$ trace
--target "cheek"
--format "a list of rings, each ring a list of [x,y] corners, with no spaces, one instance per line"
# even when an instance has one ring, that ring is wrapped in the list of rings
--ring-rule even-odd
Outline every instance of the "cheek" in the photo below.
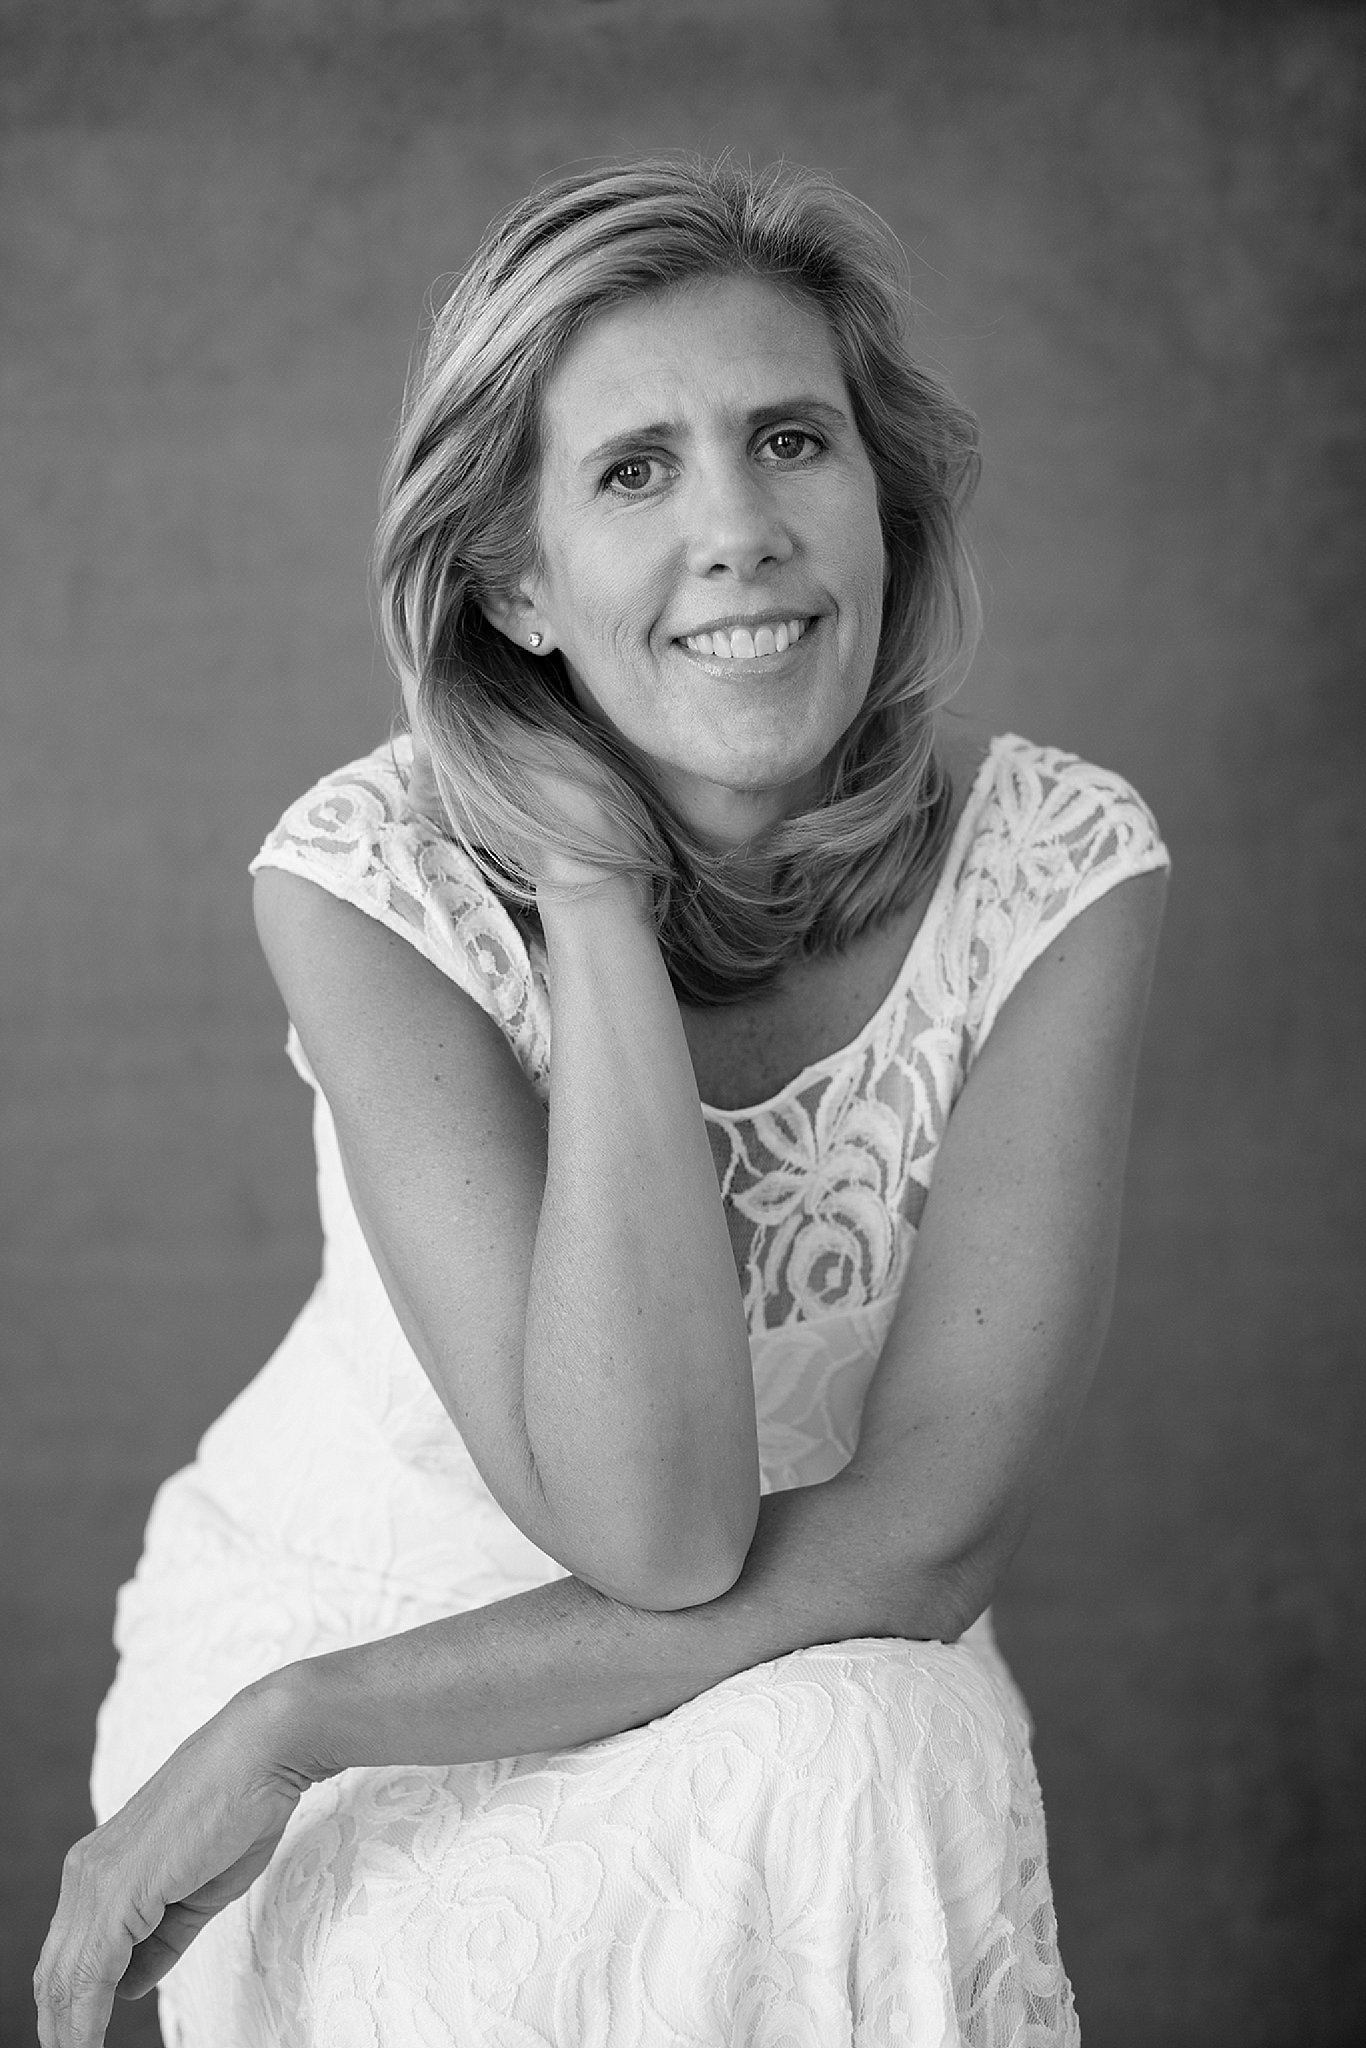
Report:
[[[847,579],[844,587],[852,595],[845,656],[846,701],[856,708],[863,704],[872,681],[882,630],[887,566],[880,521],[874,516],[870,523],[865,507],[852,508],[849,524],[845,530],[849,544],[844,563]]]
[[[887,565],[879,527],[867,535],[862,548],[851,549],[848,565],[848,586],[855,594],[854,610],[859,638],[877,643],[880,638],[884,598],[887,582]]]
[[[565,566],[562,588],[572,593],[571,610],[575,632],[585,646],[619,661],[628,656],[648,624],[649,608],[644,589],[644,578],[635,572],[627,549],[595,549]]]
[[[867,576],[870,584],[876,591],[879,605],[887,584],[889,568],[881,517],[874,486],[865,500],[860,530]]]
[[[859,614],[879,614],[887,579],[887,559],[875,485],[870,478],[867,487],[851,491],[839,510],[835,528],[839,562],[846,588],[855,593]]]
[[[667,592],[658,591],[648,574],[632,575],[626,562],[617,561],[610,572],[596,578],[582,608],[582,621],[587,637],[583,655],[605,707],[625,721],[655,716],[659,705],[658,649],[653,635],[667,604]]]
[[[648,685],[648,626],[627,607],[627,592],[618,589],[614,578],[607,583],[580,575],[576,592],[576,602],[564,648],[581,704],[625,736],[638,741],[649,736],[643,729],[655,706]]]

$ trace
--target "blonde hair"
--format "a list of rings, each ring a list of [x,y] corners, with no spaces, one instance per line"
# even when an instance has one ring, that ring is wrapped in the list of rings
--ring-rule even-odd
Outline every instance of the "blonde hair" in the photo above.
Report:
[[[537,188],[495,225],[435,316],[385,474],[374,560],[379,626],[417,737],[426,746],[451,831],[511,905],[534,906],[528,879],[496,851],[537,836],[648,879],[664,956],[679,996],[695,1004],[724,1004],[770,985],[794,956],[834,952],[912,900],[939,863],[951,796],[933,741],[933,710],[966,664],[977,622],[976,594],[959,520],[977,473],[976,424],[937,377],[910,358],[903,339],[904,259],[892,233],[873,212],[826,178],[785,165],[754,172],[732,161],[659,158],[569,176]],[[570,341],[600,312],[693,281],[733,275],[764,279],[802,295],[827,318],[876,480],[887,561],[882,633],[866,701],[831,758],[822,801],[780,823],[740,861],[701,842],[625,749],[577,708],[560,657],[534,658],[496,630],[482,608],[537,567],[542,393]],[[599,848],[534,804],[529,770],[550,758],[562,773],[590,781],[619,827],[614,849]]]

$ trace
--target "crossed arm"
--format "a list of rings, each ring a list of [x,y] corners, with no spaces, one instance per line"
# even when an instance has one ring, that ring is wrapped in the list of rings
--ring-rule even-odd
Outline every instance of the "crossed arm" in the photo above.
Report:
[[[1108,1321],[1133,1078],[1163,891],[1158,876],[1125,881],[1085,912],[1029,972],[1008,1002],[949,1119],[903,1300],[869,1392],[855,1458],[830,1482],[758,1500],[752,1393],[735,1277],[678,1015],[648,928],[608,895],[569,899],[545,917],[555,995],[556,1101],[549,1130],[493,1024],[400,940],[306,884],[275,876],[263,891],[262,935],[337,1121],[357,1209],[406,1331],[500,1503],[573,1577],[371,1645],[302,1661],[236,1696],[120,1812],[73,1850],[39,1979],[43,2048],[86,2048],[101,2040],[115,1984],[134,1996],[160,1978],[204,1922],[258,1875],[307,1783],[350,1765],[453,1763],[569,1746],[642,1724],[737,1671],[806,1645],[870,1635],[953,1639],[985,1605],[1082,1401]]]

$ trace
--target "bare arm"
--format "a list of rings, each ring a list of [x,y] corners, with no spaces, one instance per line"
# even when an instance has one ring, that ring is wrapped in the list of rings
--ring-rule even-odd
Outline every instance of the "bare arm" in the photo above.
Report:
[[[758,1496],[753,1389],[740,1293],[685,1038],[653,930],[628,886],[612,883],[542,901],[552,971],[555,1085],[550,1125],[496,1025],[465,993],[383,926],[305,880],[268,869],[256,881],[261,940],[333,1114],[357,1212],[401,1323],[500,1505],[536,1543],[604,1592],[641,1605],[669,1607],[712,1598],[735,1580],[753,1532]]]
[[[654,932],[629,887],[618,881],[563,901],[542,893],[541,914],[548,948],[554,1039],[549,1154],[526,1311],[522,1401],[543,1481],[560,1523],[594,1532],[595,1555],[610,1518],[621,1522],[616,1583],[663,1589],[669,1605],[713,1597],[733,1581],[749,1547],[758,1508],[758,1466],[752,1369],[740,1288],[686,1038]],[[717,1531],[716,1556],[690,1561],[692,1531]]]
[[[301,1662],[242,1692],[188,1741],[122,1811],[73,1848],[37,1978],[43,2048],[96,2048],[117,1986],[137,1996],[160,1978],[209,1917],[245,1890],[266,1863],[307,1781],[349,1765],[452,1762],[565,1747],[644,1723],[739,1670],[809,1644],[861,1636],[954,1638],[987,1602],[1079,1406],[1103,1341],[1113,1281],[1127,1123],[1164,884],[1151,876],[1123,884],[1079,917],[1012,995],[949,1120],[903,1301],[870,1389],[855,1457],[832,1481],[765,1499],[741,1578],[715,1601],[674,1611],[642,1611],[574,1578],[366,1646]]]
[[[1079,1409],[1109,1322],[1132,1089],[1164,886],[1155,875],[1121,885],[1075,921],[1012,995],[949,1120],[903,1301],[869,1392],[855,1458],[830,1482],[766,1498],[743,1574],[724,1596],[682,1613],[640,1612],[572,1579],[381,1642],[293,1666],[279,1684],[297,1768],[309,1775],[361,1763],[456,1762],[574,1744],[640,1724],[736,1671],[811,1643],[869,1635],[954,1639],[986,1605]]]

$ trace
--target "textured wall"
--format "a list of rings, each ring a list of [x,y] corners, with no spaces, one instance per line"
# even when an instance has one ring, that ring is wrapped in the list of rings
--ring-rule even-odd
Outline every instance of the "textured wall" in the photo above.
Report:
[[[65,1842],[82,1829],[91,1716],[110,1672],[109,1615],[155,1485],[265,1356],[310,1283],[316,1255],[304,1092],[281,1058],[282,1015],[252,941],[244,863],[289,796],[386,730],[391,693],[373,655],[362,574],[377,473],[424,293],[535,174],[602,152],[691,144],[824,164],[887,214],[918,257],[924,342],[984,416],[987,466],[978,530],[991,607],[990,637],[963,705],[983,724],[1070,745],[1132,775],[1160,813],[1178,864],[1139,1113],[1121,1288],[1106,1368],[1073,1452],[1000,1601],[1001,1630],[1037,1713],[1063,1938],[1091,2048],[1331,2048],[1363,2034],[1362,1514],[1349,1456],[1361,1424],[1362,995],[1361,341],[1363,18],[1340,6],[1022,0],[253,0],[0,0],[0,522],[0,923],[3,929],[4,1760],[15,1767],[0,1836],[5,1962],[0,2039],[28,2041],[26,1980]],[[123,2010],[111,2041],[151,2041],[147,2007]]]

